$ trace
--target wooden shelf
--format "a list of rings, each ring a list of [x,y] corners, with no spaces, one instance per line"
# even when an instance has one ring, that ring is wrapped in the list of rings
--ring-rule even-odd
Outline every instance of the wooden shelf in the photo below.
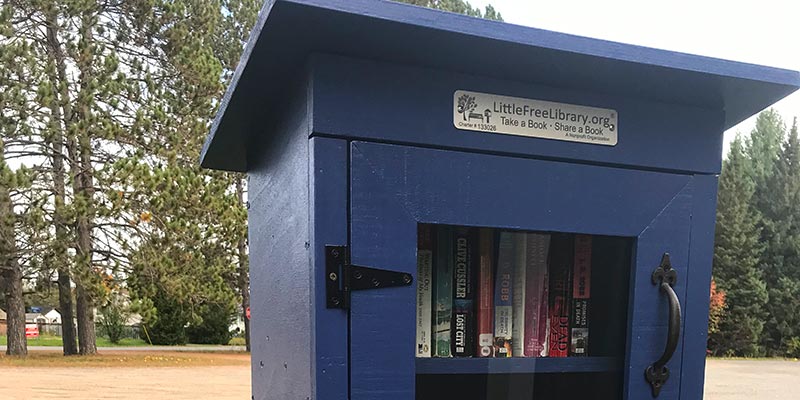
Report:
[[[593,372],[608,372],[621,370],[622,366],[621,359],[614,357],[567,357],[563,358],[427,358],[416,358],[416,374],[505,374],[548,373]]]

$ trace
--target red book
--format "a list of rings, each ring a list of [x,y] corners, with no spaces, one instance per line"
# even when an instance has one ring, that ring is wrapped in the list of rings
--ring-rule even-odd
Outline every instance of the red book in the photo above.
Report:
[[[494,334],[493,301],[493,277],[494,235],[492,229],[482,228],[479,233],[479,258],[477,324],[477,347],[476,355],[480,357],[494,357],[494,352],[493,346]]]
[[[569,280],[572,269],[573,255],[573,240],[572,235],[562,234],[555,234],[552,239],[549,272],[549,321],[550,325],[549,334],[548,357],[567,357],[569,352],[570,304],[570,289]]]
[[[526,280],[525,284],[524,353],[524,357],[542,357],[547,356],[547,327],[548,311],[547,307],[548,301],[548,284],[547,263],[549,251],[550,239],[550,234],[527,233]]]
[[[589,310],[591,279],[591,269],[592,237],[589,235],[575,235],[574,263],[572,289],[572,306],[570,334],[570,356],[588,356],[589,331]]]

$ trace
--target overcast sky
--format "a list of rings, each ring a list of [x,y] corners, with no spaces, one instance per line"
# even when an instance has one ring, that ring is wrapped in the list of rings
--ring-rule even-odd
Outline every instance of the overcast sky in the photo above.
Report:
[[[481,8],[491,3],[502,15],[506,22],[584,36],[695,54],[796,70],[800,70],[800,0],[694,0],[674,0],[658,2],[637,0],[564,0],[550,1],[528,0],[470,0],[471,4]],[[788,125],[794,116],[800,116],[800,94],[795,93],[775,105]],[[754,117],[725,132],[726,146],[736,132],[749,133],[754,124]]]

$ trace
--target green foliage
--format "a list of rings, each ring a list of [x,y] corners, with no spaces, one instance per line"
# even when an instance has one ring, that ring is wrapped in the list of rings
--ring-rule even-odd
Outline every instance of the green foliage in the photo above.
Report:
[[[724,163],[720,178],[713,268],[716,285],[725,295],[726,308],[716,327],[709,335],[709,346],[716,355],[758,356],[760,352],[759,343],[765,317],[764,307],[767,301],[767,294],[758,265],[763,249],[760,243],[760,230],[757,226],[759,219],[751,204],[755,189],[750,170],[752,166],[743,149],[741,138],[737,137],[731,144],[730,152]]]
[[[101,327],[101,332],[108,338],[111,343],[117,344],[124,336],[126,323],[130,315],[122,297],[117,292],[111,295],[104,306],[101,309],[101,315],[99,318],[99,323]]]
[[[727,305],[716,332],[709,332],[709,346],[715,354],[746,356],[792,356],[797,354],[800,331],[800,205],[800,141],[796,119],[788,135],[784,124],[777,112],[769,110],[759,114],[755,128],[743,147],[739,138],[734,141],[720,177],[714,272],[718,286],[725,293]]]
[[[397,0],[399,1],[419,6],[443,10],[475,17],[497,20],[502,21],[502,17],[500,13],[496,11],[492,5],[487,5],[483,11],[476,7],[472,7],[469,2],[462,0]]]
[[[235,308],[231,307],[223,306],[216,304],[211,304],[204,306],[200,313],[202,320],[197,323],[191,324],[187,329],[188,338],[191,343],[202,344],[213,344],[226,345],[232,339],[232,334],[230,326],[234,319]]]
[[[152,301],[153,310],[143,322],[144,327],[139,338],[150,342],[154,345],[182,345],[188,343],[188,337],[185,329],[189,322],[189,317],[184,311],[175,299],[167,298],[161,294],[154,294],[147,299]]]

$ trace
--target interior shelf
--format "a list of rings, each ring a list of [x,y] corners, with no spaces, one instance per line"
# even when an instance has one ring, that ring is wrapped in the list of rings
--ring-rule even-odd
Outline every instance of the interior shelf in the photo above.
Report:
[[[621,359],[614,357],[566,357],[562,358],[416,358],[416,374],[505,374],[591,372],[609,372],[620,371],[622,364]]]

